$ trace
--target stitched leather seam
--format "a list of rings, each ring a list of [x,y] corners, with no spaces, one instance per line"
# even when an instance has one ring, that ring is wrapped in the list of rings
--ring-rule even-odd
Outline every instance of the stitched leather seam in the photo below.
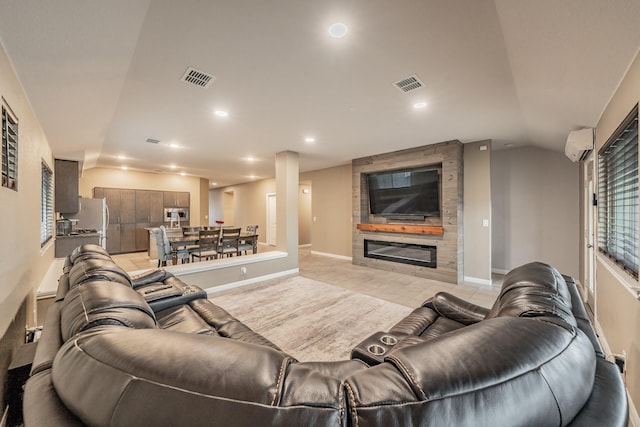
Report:
[[[344,423],[342,422],[344,415],[344,384],[343,382],[338,389],[338,426],[340,426]]]
[[[540,376],[548,387],[549,391],[553,397],[557,409],[560,422],[559,425],[565,425],[562,421],[562,413],[561,411],[559,402],[557,397],[542,371],[542,367],[540,367],[537,371]]]
[[[352,404],[350,407],[351,416],[353,423],[353,427],[358,427],[358,419],[356,407],[356,401],[355,394],[352,389],[349,383],[344,383],[345,388],[347,391],[350,397]]]
[[[389,356],[386,358],[395,362],[399,366],[401,370],[412,382],[422,395],[419,397],[425,400],[429,399],[425,392],[417,380],[414,376],[408,369],[404,363],[395,356]]]
[[[277,399],[280,393],[281,382],[283,379],[285,368],[288,366],[289,362],[289,358],[285,358],[282,363],[279,372],[278,379],[276,383],[274,395],[271,404],[271,406],[275,406],[276,404]]]

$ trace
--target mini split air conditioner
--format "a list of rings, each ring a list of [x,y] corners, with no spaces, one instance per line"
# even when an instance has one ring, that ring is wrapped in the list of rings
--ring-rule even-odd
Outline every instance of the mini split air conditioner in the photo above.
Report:
[[[594,133],[592,128],[588,128],[570,132],[568,136],[565,148],[565,155],[573,162],[585,160],[593,149],[594,141]]]

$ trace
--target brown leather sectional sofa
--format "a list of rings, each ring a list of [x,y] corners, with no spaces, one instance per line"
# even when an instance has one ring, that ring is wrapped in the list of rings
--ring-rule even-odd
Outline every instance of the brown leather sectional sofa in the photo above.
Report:
[[[26,426],[259,426],[626,426],[627,402],[623,384],[615,366],[606,360],[571,278],[560,275],[553,267],[537,262],[510,271],[492,309],[479,307],[444,293],[436,295],[388,331],[377,332],[353,349],[352,359],[336,362],[298,362],[209,300],[201,289],[185,284],[162,269],[130,278],[100,247],[89,245],[77,249],[67,260],[59,285],[55,305],[49,310],[25,392],[24,417]]]

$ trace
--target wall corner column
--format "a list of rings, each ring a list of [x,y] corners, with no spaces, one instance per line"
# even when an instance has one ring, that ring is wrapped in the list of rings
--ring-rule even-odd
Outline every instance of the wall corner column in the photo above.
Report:
[[[276,248],[281,251],[288,253],[287,262],[287,269],[291,269],[298,268],[298,199],[299,177],[299,156],[297,152],[289,151],[284,151],[276,154],[276,219],[277,223],[276,242]]]

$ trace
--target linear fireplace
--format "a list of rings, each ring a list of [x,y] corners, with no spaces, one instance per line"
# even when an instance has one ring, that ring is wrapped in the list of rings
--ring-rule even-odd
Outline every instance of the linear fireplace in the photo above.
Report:
[[[436,246],[395,242],[371,240],[364,239],[364,257],[371,258],[401,263],[432,268],[437,268]]]

